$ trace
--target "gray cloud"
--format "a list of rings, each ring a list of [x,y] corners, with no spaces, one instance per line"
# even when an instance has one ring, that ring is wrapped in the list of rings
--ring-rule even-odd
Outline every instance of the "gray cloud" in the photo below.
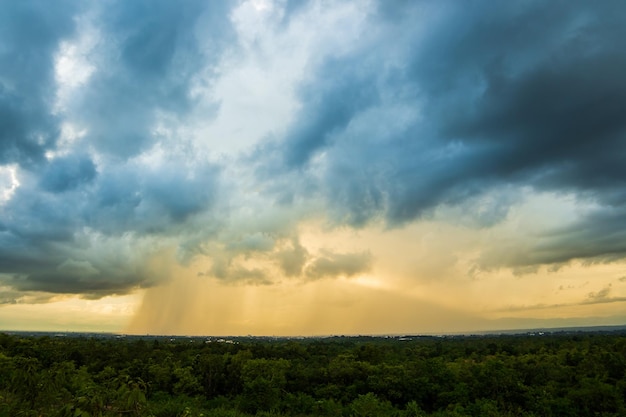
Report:
[[[498,311],[526,311],[531,310],[552,309],[564,307],[578,306],[602,304],[619,303],[626,302],[626,297],[610,297],[611,286],[610,285],[597,292],[592,292],[583,300],[578,302],[572,303],[546,304],[524,305],[509,306]]]
[[[184,153],[184,138],[167,139],[154,131],[163,116],[180,123],[192,109],[194,102],[190,92],[195,82],[202,82],[203,71],[215,64],[230,33],[228,15],[231,4],[185,1],[180,3],[111,1],[104,4],[62,1],[51,8],[47,2],[25,1],[4,5],[0,23],[0,164],[20,164],[19,185],[9,202],[1,206],[0,255],[0,283],[22,292],[38,291],[79,294],[92,297],[124,293],[138,287],[151,286],[163,277],[143,270],[144,260],[165,245],[172,245],[168,238],[179,234],[193,235],[201,216],[211,210],[217,197],[219,168],[194,151]],[[57,81],[55,77],[55,61],[63,43],[80,39],[86,26],[96,38],[84,58],[94,69],[92,74],[64,103],[62,109],[55,108]],[[79,138],[65,144],[59,141],[63,119],[85,130]],[[136,158],[145,150],[152,149],[158,141],[168,157],[148,161]]]
[[[69,156],[57,158],[50,162],[44,169],[41,175],[40,184],[44,190],[57,193],[77,188],[82,185],[90,183],[96,176],[97,172],[94,164],[89,157],[84,156],[73,155]]]
[[[8,207],[0,208],[4,219],[4,230],[0,232],[0,270],[18,277],[4,282],[22,290],[94,294],[125,293],[133,288],[149,286],[162,278],[145,273],[141,268],[142,258],[170,243],[169,237],[194,235],[200,216],[212,209],[217,193],[216,180],[219,174],[215,167],[208,165],[194,167],[192,178],[187,166],[174,161],[166,163],[153,172],[146,170],[140,174],[134,166],[120,166],[117,172],[106,171],[94,178],[89,163],[70,163],[76,161],[71,157],[55,159],[43,172],[50,172],[39,183],[49,193],[41,193],[25,184],[17,189]],[[136,254],[128,258],[127,250]]]
[[[350,277],[370,270],[372,262],[372,255],[368,252],[346,253],[335,253],[327,250],[323,250],[321,255],[313,260],[307,265],[305,273],[308,279],[334,278],[341,276]]]
[[[311,60],[297,89],[298,108],[284,131],[276,130],[253,149],[230,159],[217,158],[206,143],[230,138],[191,138],[187,130],[199,107],[213,109],[201,117],[210,122],[220,107],[201,105],[196,92],[210,90],[223,56],[236,57],[241,47],[228,17],[239,2],[161,1],[56,2],[54,7],[32,0],[3,4],[0,27],[0,165],[18,165],[20,185],[0,210],[0,282],[16,290],[101,295],[124,292],[159,281],[141,268],[142,260],[169,244],[178,247],[182,261],[199,254],[215,258],[211,274],[226,281],[274,281],[267,270],[244,265],[247,257],[258,256],[288,277],[307,279],[354,275],[368,271],[372,261],[369,253],[310,253],[299,243],[295,223],[309,216],[326,217],[332,225],[362,227],[382,219],[392,228],[448,210],[476,210],[465,218],[470,227],[490,227],[505,219],[511,206],[519,201],[509,190],[518,188],[569,194],[598,206],[565,228],[546,230],[523,242],[516,241],[479,255],[478,268],[510,267],[528,271],[546,264],[557,266],[575,259],[602,263],[625,258],[626,191],[624,187],[626,147],[626,59],[623,52],[626,9],[620,1],[551,3],[514,1],[498,3],[477,1],[469,8],[454,2],[377,2],[353,44],[328,46]],[[83,36],[84,24],[93,30],[94,43],[84,55],[94,71],[70,96],[62,110],[56,109],[55,59],[63,42],[73,42]],[[308,10],[309,2],[288,1],[276,31],[285,30]],[[65,121],[84,133],[67,145],[58,140]],[[266,223],[256,215],[262,205],[279,220]],[[243,171],[245,178],[229,179],[226,173]]]
[[[609,285],[596,292],[590,292],[587,297],[589,301],[594,302],[600,302],[605,301],[610,299],[609,296],[611,292],[612,288],[612,284],[607,284]]]
[[[3,288],[2,292],[0,296],[0,305],[15,304],[33,304],[46,303],[50,301],[54,296],[53,294],[42,292],[30,292],[20,291]]]
[[[535,190],[568,193],[597,201],[602,207],[599,213],[576,224],[576,229],[540,239],[527,260],[515,259],[520,265],[566,261],[577,258],[622,257],[626,254],[613,222],[612,233],[602,238],[606,224],[601,217],[610,217],[623,224],[626,142],[626,125],[622,109],[626,107],[626,84],[622,75],[626,70],[621,44],[626,31],[620,23],[626,15],[626,10],[619,1],[597,3],[573,2],[562,4],[511,2],[496,5],[479,1],[471,9],[448,3],[435,6],[424,3],[394,3],[382,6],[369,22],[377,36],[364,36],[365,46],[340,58],[332,57],[318,68],[309,93],[302,96],[304,107],[277,149],[283,154],[285,170],[298,166],[305,176],[322,179],[315,192],[324,196],[334,221],[359,227],[382,217],[393,227],[431,215],[436,207],[463,205],[487,192],[513,186],[530,187]],[[501,204],[495,212],[485,213],[479,223],[491,226],[504,218],[509,208]],[[421,16],[432,16],[433,25],[417,31],[413,22]],[[563,244],[559,254],[549,251]],[[593,238],[594,245],[582,244]],[[314,154],[322,157],[312,163]]]
[[[91,57],[99,66],[71,110],[83,125],[89,126],[88,140],[100,151],[122,158],[132,157],[153,146],[160,137],[154,134],[154,126],[163,115],[182,123],[195,102],[190,92],[194,82],[200,82],[202,74],[206,67],[215,65],[221,49],[231,34],[228,19],[228,2],[206,2],[198,0],[191,0],[175,3],[167,1],[141,1],[129,3],[114,0],[110,5],[101,8],[97,26],[104,38],[90,53]]]
[[[297,239],[293,239],[290,246],[278,252],[276,255],[277,260],[283,273],[288,277],[297,277],[301,275],[304,267],[310,256],[306,248],[303,247]]]
[[[233,242],[228,245],[230,250],[247,253],[257,251],[270,251],[274,248],[275,244],[275,239],[267,234],[259,233],[254,233],[253,234],[249,234],[240,237],[237,241]]]
[[[353,60],[348,58],[341,60],[333,60],[326,63],[319,71],[318,77],[314,83],[302,87],[300,97],[306,104],[288,136],[285,145],[285,162],[288,167],[300,167],[308,162],[317,151],[332,145],[335,133],[345,130],[352,117],[357,113],[377,102],[377,92],[369,77],[364,77],[352,66]]]
[[[123,294],[140,287],[148,287],[160,281],[162,277],[157,276],[143,269],[140,258],[151,253],[136,247],[136,258],[129,257],[125,247],[113,247],[109,244],[102,245],[95,241],[87,241],[90,248],[78,249],[80,239],[69,242],[45,242],[28,246],[27,251],[17,245],[7,248],[6,241],[2,241],[3,252],[0,258],[0,265],[5,273],[0,281],[4,285],[21,292],[41,292],[78,294],[82,296],[97,298],[112,294]]]
[[[285,278],[303,282],[326,278],[351,277],[369,271],[374,259],[369,251],[349,253],[335,252],[324,248],[316,253],[312,253],[299,242],[297,235],[277,235],[270,239],[264,235],[243,233],[229,236],[224,235],[216,237],[204,246],[204,254],[213,263],[208,270],[199,274],[201,277],[214,278],[226,283],[267,285],[279,283]],[[230,234],[234,229],[228,229]]]
[[[243,282],[248,284],[259,285],[268,285],[273,284],[271,280],[267,278],[267,273],[261,269],[255,268],[237,268],[230,273],[231,277],[237,282]]]
[[[74,14],[78,11],[80,4],[74,1],[60,1],[52,8],[45,2],[32,0],[17,2],[5,2],[2,6],[3,11],[0,17],[0,82],[0,164],[14,162],[27,166],[40,162],[46,150],[53,148],[58,138],[59,129],[58,118],[50,111],[50,102],[54,94],[55,85],[54,74],[54,57],[60,41],[73,35],[75,28]]]
[[[626,233],[623,228],[617,226],[626,223],[626,210],[622,207],[601,206],[566,226],[558,228],[554,227],[522,237],[518,240],[509,240],[501,242],[495,242],[493,246],[484,250],[476,261],[478,269],[487,270],[504,267],[513,267],[516,273],[534,273],[541,265],[550,265],[553,269],[557,269],[574,259],[579,259],[588,264],[614,262],[623,259],[626,252]]]
[[[212,266],[208,271],[198,274],[203,277],[214,278],[219,280],[224,283],[233,284],[256,285],[270,285],[274,283],[276,277],[272,277],[270,273],[263,268],[255,267],[250,267],[243,264],[244,256],[243,258],[237,253],[226,250],[219,253],[213,252],[210,257],[212,261]]]

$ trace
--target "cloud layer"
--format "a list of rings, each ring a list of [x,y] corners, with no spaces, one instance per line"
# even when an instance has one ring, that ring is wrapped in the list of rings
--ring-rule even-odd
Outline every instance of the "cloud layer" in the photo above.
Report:
[[[206,259],[205,276],[230,283],[271,284],[287,280],[349,279],[370,272],[378,260],[365,248],[336,248],[329,242],[308,248],[299,237],[304,223],[320,220],[331,230],[385,227],[392,229],[435,219],[478,229],[497,229],[528,196],[568,197],[570,217],[483,244],[474,257],[475,269],[533,270],[545,265],[560,266],[571,261],[614,262],[626,258],[626,117],[626,59],[623,52],[625,8],[620,1],[548,3],[538,2],[473,2],[471,7],[454,2],[182,1],[61,1],[51,9],[46,2],[33,0],[3,4],[0,21],[0,282],[12,292],[6,303],[34,293],[73,294],[96,298],[160,284],[165,278],[146,265],[158,254],[173,250],[181,264]],[[602,290],[589,298],[601,299]]]

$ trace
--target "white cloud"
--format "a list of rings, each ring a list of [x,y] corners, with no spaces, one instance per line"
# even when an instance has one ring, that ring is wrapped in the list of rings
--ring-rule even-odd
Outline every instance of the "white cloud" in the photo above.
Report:
[[[59,113],[67,112],[69,103],[71,102],[73,93],[86,84],[90,78],[96,71],[96,67],[90,58],[93,48],[97,45],[99,37],[97,30],[90,24],[89,19],[85,16],[77,17],[78,35],[73,39],[62,41],[59,46],[55,59],[54,65],[57,88],[57,93],[55,106],[55,111]]]
[[[284,12],[277,3],[248,1],[243,3],[233,11],[231,18],[239,41],[224,57],[218,67],[218,77],[212,84],[212,90],[204,90],[208,103],[219,103],[219,111],[215,120],[208,120],[200,111],[196,115],[195,142],[217,154],[236,154],[247,149],[264,139],[279,137],[292,120],[300,106],[297,89],[318,64],[330,56],[340,56],[354,49],[364,31],[369,4],[336,3],[329,7],[323,7],[318,3],[313,3],[299,14],[291,17],[286,25],[282,20]]]
[[[20,185],[17,176],[17,165],[6,165],[4,166],[0,165],[0,206],[8,202],[12,197],[17,189]]]

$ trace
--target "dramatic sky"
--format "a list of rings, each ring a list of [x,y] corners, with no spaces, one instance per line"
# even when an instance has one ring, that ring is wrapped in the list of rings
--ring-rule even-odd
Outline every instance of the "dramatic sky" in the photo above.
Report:
[[[626,7],[623,1],[532,1],[273,0],[223,1],[195,0],[0,0],[0,329],[77,330],[180,334],[266,334],[441,333],[493,329],[626,323]]]

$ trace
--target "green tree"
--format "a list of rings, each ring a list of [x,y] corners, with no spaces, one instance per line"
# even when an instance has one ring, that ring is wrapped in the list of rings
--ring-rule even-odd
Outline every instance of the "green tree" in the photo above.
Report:
[[[350,405],[351,416],[356,417],[370,417],[393,416],[398,414],[390,402],[380,400],[374,393],[368,393],[363,395],[359,395]]]
[[[278,409],[282,397],[282,393],[286,383],[286,373],[291,363],[284,359],[273,360],[267,359],[250,359],[243,365],[242,372],[242,376],[244,387],[240,405],[243,410],[249,412],[255,412],[259,410],[268,411]]]

